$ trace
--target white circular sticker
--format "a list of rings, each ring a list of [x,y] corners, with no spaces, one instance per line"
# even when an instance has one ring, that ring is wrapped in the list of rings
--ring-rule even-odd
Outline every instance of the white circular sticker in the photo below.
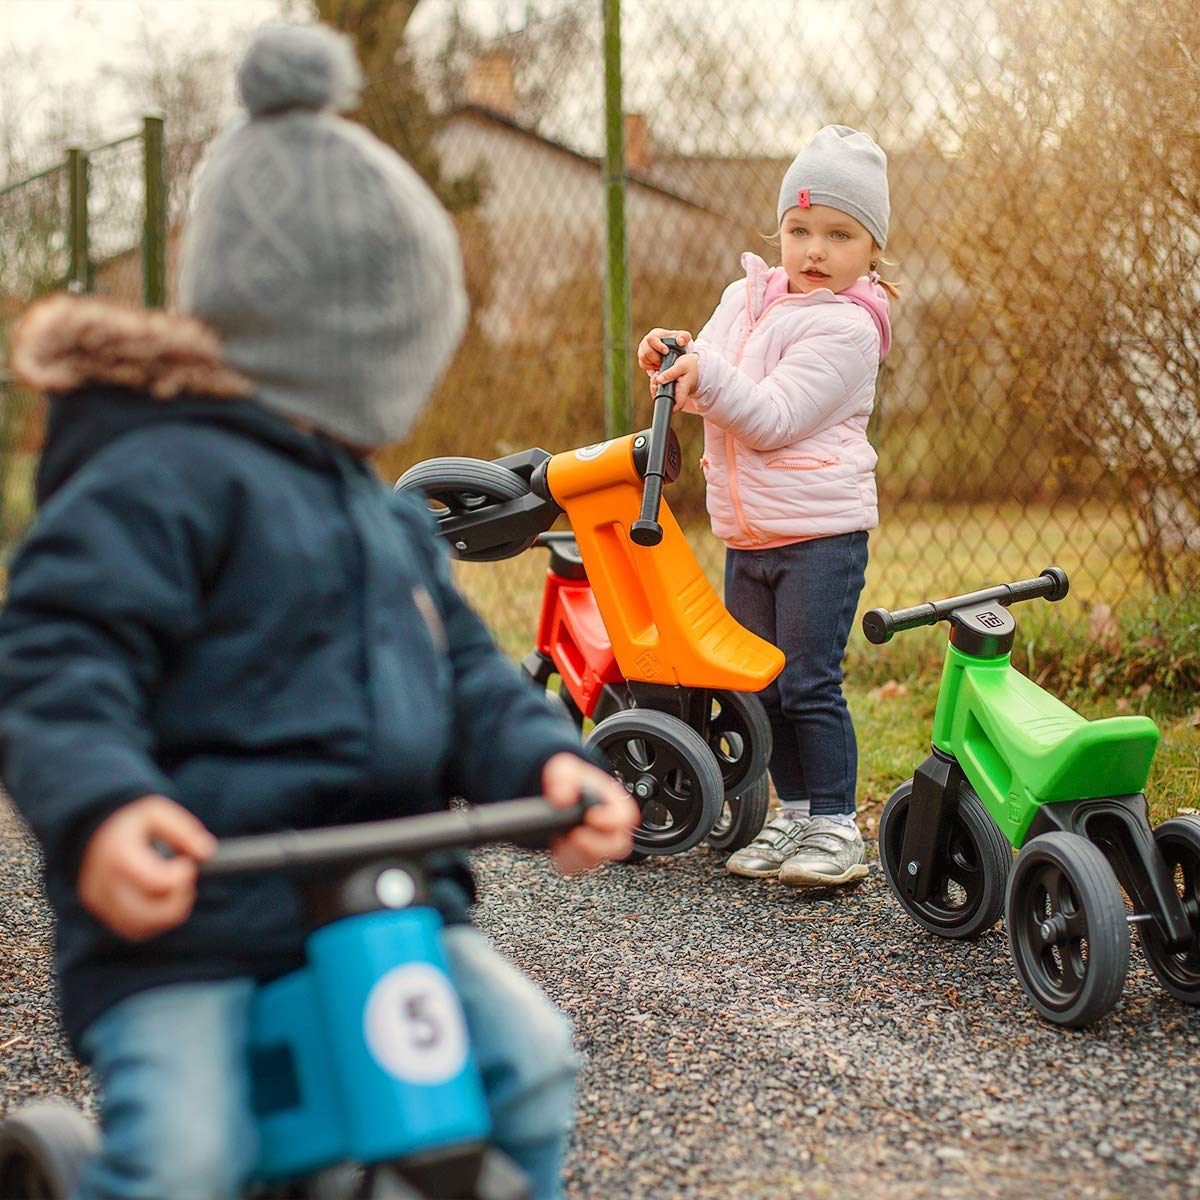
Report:
[[[385,974],[371,989],[364,1012],[364,1034],[370,1052],[382,1068],[397,1078],[417,1084],[438,1084],[454,1078],[462,1069],[468,1053],[468,1038],[457,997],[449,980],[443,972],[428,963],[414,963],[396,967]]]
[[[581,460],[589,460],[600,456],[611,443],[611,441],[605,441],[577,449],[575,452],[576,457]]]

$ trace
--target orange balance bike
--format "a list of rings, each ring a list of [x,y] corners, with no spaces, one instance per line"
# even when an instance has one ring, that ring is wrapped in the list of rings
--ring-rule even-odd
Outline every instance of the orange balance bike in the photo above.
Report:
[[[522,664],[535,685],[546,687],[559,678],[558,700],[583,734],[586,719],[594,723],[584,744],[598,750],[641,807],[641,824],[634,836],[634,858],[682,853],[707,839],[709,846],[725,853],[747,844],[761,829],[769,807],[766,767],[771,751],[771,727],[756,695],[782,670],[784,654],[737,623],[707,580],[661,491],[680,474],[680,444],[670,426],[675,384],[658,388],[650,430],[553,455],[535,448],[491,462],[459,457],[425,460],[406,471],[395,488],[423,492],[455,557],[468,562],[498,561],[541,546],[550,556],[534,649]],[[669,341],[664,370],[683,351]],[[548,532],[564,513],[571,531]]]

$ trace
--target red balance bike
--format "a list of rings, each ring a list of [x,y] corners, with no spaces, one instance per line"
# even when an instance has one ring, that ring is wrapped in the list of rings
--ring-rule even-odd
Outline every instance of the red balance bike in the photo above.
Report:
[[[768,808],[767,764],[772,743],[769,722],[755,694],[772,681],[783,667],[783,653],[736,622],[706,579],[661,490],[680,474],[680,445],[670,426],[675,384],[658,388],[650,430],[554,455],[537,448],[490,462],[466,458],[436,458],[415,465],[400,478],[395,488],[423,492],[456,558],[474,563],[507,559],[538,545],[550,556],[535,647],[522,664],[534,683],[544,688],[559,678],[558,698],[582,734],[592,721],[585,744],[598,748],[641,807],[641,824],[634,836],[634,857],[680,853],[706,840],[723,853],[746,845],[762,827]],[[669,338],[664,370],[683,352]],[[547,532],[564,513],[571,531]]]

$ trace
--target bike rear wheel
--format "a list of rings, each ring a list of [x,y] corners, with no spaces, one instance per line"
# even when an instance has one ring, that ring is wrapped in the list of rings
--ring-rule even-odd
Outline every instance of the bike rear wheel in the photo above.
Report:
[[[720,772],[705,739],[679,718],[651,709],[630,709],[617,712],[598,723],[586,740],[586,747],[600,749],[614,775],[624,784],[641,809],[641,823],[633,834],[634,856],[680,853],[697,845],[710,833],[721,809],[724,793]]]
[[[1194,1006],[1200,1005],[1200,816],[1184,815],[1165,822],[1154,830],[1155,841],[1163,855],[1181,898],[1191,927],[1191,942],[1180,952],[1167,951],[1154,922],[1146,922],[1139,927],[1139,940],[1144,954],[1152,970],[1165,990],[1183,1003]]]
[[[878,842],[881,866],[889,887],[907,914],[925,929],[942,937],[961,939],[976,937],[995,925],[1003,909],[1006,885],[1012,861],[1012,848],[972,789],[964,784],[960,789],[941,859],[937,865],[933,889],[928,898],[918,901],[905,894],[901,885],[902,853],[913,784],[911,778],[900,785],[888,800],[881,817]]]
[[[731,853],[748,845],[761,830],[766,820],[769,807],[769,777],[765,770],[736,796],[726,796],[717,819],[706,840],[709,848],[722,853]]]

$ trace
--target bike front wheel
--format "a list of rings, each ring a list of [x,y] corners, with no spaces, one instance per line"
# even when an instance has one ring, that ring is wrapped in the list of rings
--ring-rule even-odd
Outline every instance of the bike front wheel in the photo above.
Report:
[[[1018,979],[1036,1009],[1050,1022],[1067,1027],[1082,1027],[1108,1014],[1120,999],[1129,965],[1130,937],[1123,895],[1112,868],[1100,849],[1078,834],[1056,831],[1033,838],[1022,849],[1012,870],[1006,903],[1006,921],[1009,943]]]
[[[902,855],[913,786],[911,778],[900,785],[888,800],[881,817],[878,843],[881,866],[889,887],[907,914],[925,929],[942,937],[961,939],[976,937],[995,925],[1003,909],[1006,885],[1012,862],[1012,848],[974,791],[965,784],[961,786],[936,868],[933,889],[927,898],[919,901],[905,894],[901,885]]]

